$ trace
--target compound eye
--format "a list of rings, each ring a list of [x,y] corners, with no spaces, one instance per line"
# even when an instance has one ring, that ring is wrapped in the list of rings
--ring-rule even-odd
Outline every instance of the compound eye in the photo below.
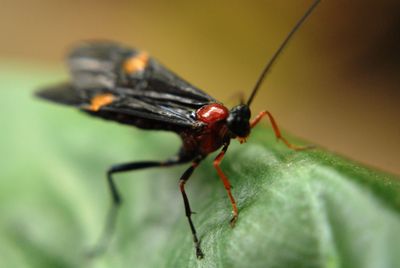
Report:
[[[239,137],[245,137],[249,135],[250,131],[250,125],[249,121],[251,115],[249,107],[246,105],[241,105],[234,107],[230,112],[230,114],[227,120],[228,126],[228,127],[233,134]]]

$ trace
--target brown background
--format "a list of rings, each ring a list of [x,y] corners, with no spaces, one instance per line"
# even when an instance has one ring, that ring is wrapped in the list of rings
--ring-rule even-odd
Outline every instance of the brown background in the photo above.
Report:
[[[311,1],[149,1],[134,1],[0,0],[0,59],[52,66],[65,73],[63,58],[68,47],[80,40],[98,38],[116,40],[148,51],[163,63],[189,81],[223,101],[229,100],[232,95],[241,91],[248,95],[261,69],[295,22],[303,13]],[[371,1],[325,0],[291,42],[269,76],[253,106],[253,113],[266,108],[273,112],[281,126],[288,131],[331,150],[384,170],[400,174],[400,87],[400,0]],[[228,106],[235,103],[227,101]]]

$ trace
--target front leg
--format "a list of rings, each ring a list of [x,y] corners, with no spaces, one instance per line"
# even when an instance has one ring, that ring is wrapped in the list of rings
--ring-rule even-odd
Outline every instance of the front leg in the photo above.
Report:
[[[288,148],[298,151],[303,150],[310,149],[314,147],[315,146],[297,146],[290,143],[287,139],[282,136],[279,128],[275,120],[270,112],[266,111],[262,111],[257,115],[255,119],[252,120],[250,124],[251,128],[255,127],[260,121],[264,116],[268,116],[275,134],[276,138],[282,140]]]
[[[232,226],[233,228],[238,218],[238,210],[235,199],[234,198],[231,192],[231,186],[229,180],[223,172],[220,167],[220,164],[228,148],[229,144],[230,143],[226,143],[219,154],[218,154],[213,163],[214,166],[217,171],[218,174],[223,183],[226,190],[232,206],[233,217],[230,221],[231,228]]]

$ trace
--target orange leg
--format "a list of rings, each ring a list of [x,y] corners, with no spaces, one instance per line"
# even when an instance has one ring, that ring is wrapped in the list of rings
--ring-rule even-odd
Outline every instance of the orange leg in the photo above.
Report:
[[[252,120],[250,124],[252,129],[254,127],[260,122],[260,121],[263,117],[267,115],[270,121],[275,134],[276,138],[281,140],[285,143],[288,148],[295,150],[302,150],[309,149],[313,146],[297,146],[292,144],[282,136],[277,124],[271,113],[267,111],[262,111],[257,115],[255,119]]]
[[[221,152],[218,154],[213,163],[214,166],[217,171],[218,174],[223,183],[226,190],[232,206],[233,212],[233,216],[230,222],[231,227],[235,227],[234,226],[238,218],[238,210],[235,199],[234,198],[231,192],[231,186],[229,181],[225,174],[221,171],[220,164],[228,148],[229,144],[226,144],[223,148]]]

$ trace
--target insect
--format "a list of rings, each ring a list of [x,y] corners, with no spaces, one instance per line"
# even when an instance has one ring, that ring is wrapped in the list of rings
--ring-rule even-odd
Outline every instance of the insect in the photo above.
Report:
[[[163,130],[175,132],[182,138],[182,146],[177,156],[163,161],[153,161],[131,162],[114,165],[107,171],[107,179],[112,199],[112,203],[103,234],[94,251],[95,254],[104,251],[113,232],[121,197],[115,184],[114,175],[118,173],[154,167],[168,167],[180,164],[191,163],[179,180],[179,188],[183,198],[185,213],[192,233],[197,259],[204,257],[192,218],[192,211],[185,190],[186,183],[198,165],[211,153],[222,148],[214,160],[213,164],[227,192],[232,208],[232,218],[229,223],[233,227],[238,219],[238,207],[232,194],[230,182],[221,169],[220,164],[232,140],[237,138],[242,144],[249,135],[252,128],[256,126],[265,115],[271,123],[276,136],[290,148],[296,150],[305,149],[291,144],[283,137],[271,113],[264,111],[251,120],[250,106],[266,75],[292,36],[311,13],[320,1],[318,0],[313,3],[291,31],[264,68],[248,100],[234,107],[230,110],[217,100],[183,80],[160,64],[145,52],[129,48],[110,42],[91,42],[80,45],[69,54],[68,61],[72,79],[68,82],[36,92],[39,97],[58,103],[74,106],[90,115],[144,129]]]

